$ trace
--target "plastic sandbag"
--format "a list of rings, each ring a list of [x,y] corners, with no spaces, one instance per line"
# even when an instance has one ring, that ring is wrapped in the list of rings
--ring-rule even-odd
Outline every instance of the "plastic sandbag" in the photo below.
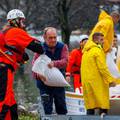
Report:
[[[48,80],[44,82],[46,85],[51,86],[62,86],[60,87],[65,86],[70,86],[67,82],[62,74],[59,70],[58,68],[54,67],[50,69],[48,68],[47,70],[46,68],[45,75],[46,76]]]
[[[115,63],[111,53],[107,53],[107,64],[111,74],[116,78],[120,78],[120,73],[116,64]]]
[[[48,56],[44,55],[40,55],[40,57],[38,57],[36,61],[35,61],[33,66],[32,69],[33,72],[43,75],[47,78],[47,79],[48,80],[43,83],[49,86],[62,87],[66,86],[70,86],[66,80],[65,79],[61,72],[59,71],[60,70],[54,67],[50,69],[49,67],[48,69],[48,63],[52,62],[51,61],[51,60]]]
[[[38,57],[34,63],[33,68],[32,66],[32,71],[39,74],[44,75],[46,74],[44,74],[46,69],[48,69],[47,65],[51,62],[51,60],[48,56],[44,55],[40,55],[40,57]]]

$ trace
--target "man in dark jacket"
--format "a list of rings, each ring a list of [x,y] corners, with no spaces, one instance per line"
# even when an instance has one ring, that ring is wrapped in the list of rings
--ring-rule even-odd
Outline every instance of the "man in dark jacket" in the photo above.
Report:
[[[43,45],[45,52],[46,55],[51,58],[52,61],[48,65],[49,68],[56,67],[60,70],[63,75],[65,74],[65,71],[64,71],[67,64],[68,58],[68,49],[67,45],[63,44],[62,42],[58,42],[57,39],[57,32],[55,28],[51,27],[47,27],[46,29],[45,27],[43,38],[44,36],[45,43],[44,41]],[[47,80],[44,78],[42,79],[41,78],[42,77],[38,75],[40,74],[35,74],[35,76],[37,80],[37,87],[39,88],[41,97],[42,97],[44,109],[45,110],[45,114],[52,114],[53,106],[53,99],[54,101],[57,114],[66,114],[67,112],[66,104],[65,99],[65,91],[64,87],[54,87],[46,86],[43,82],[43,80]],[[36,54],[33,59],[33,63],[37,58],[39,55],[40,54]],[[43,99],[44,95],[47,95],[48,97],[48,99]],[[40,78],[41,80],[41,81],[40,82]]]

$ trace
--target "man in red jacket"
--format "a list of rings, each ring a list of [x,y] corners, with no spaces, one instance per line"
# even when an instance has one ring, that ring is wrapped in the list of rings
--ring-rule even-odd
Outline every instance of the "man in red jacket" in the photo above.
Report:
[[[4,44],[1,48],[0,46],[0,120],[18,120],[17,107],[16,101],[14,95],[13,87],[14,75],[15,71],[19,65],[18,64],[22,62],[23,63],[26,58],[28,58],[26,53],[25,52],[25,48],[29,49],[40,54],[41,54],[44,52],[40,42],[39,42],[30,36],[28,34],[25,30],[25,23],[24,25],[25,17],[23,13],[23,12],[17,9],[12,9],[14,10],[9,11],[7,15],[8,25],[4,28],[2,32],[3,36]]]
[[[72,76],[74,80],[73,82],[74,86],[74,91],[78,93],[81,93],[81,88],[80,90],[81,85],[80,74],[80,70],[82,55],[82,49],[84,46],[88,38],[88,36],[86,35],[81,35],[79,40],[78,41],[80,45],[81,46],[77,49],[73,49],[70,54],[69,59],[66,70],[66,80],[69,81],[70,81],[70,77]]]

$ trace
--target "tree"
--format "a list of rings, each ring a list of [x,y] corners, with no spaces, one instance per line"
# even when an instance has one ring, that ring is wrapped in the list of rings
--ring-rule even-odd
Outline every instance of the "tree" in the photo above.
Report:
[[[79,0],[57,0],[57,4],[56,6],[58,17],[58,21],[61,28],[62,35],[62,39],[65,40],[63,41],[69,45],[69,38],[72,30],[78,29],[82,28],[91,29],[97,20],[97,18],[99,11],[99,2],[95,0],[83,0],[85,1]]]
[[[62,40],[66,43],[69,44],[69,40],[72,29],[73,30],[84,28],[85,29],[91,29],[96,22],[99,11],[99,5],[101,0],[1,0],[0,5],[0,9],[3,11],[4,15],[10,10],[14,8],[17,8],[22,10],[25,14],[27,20],[26,21],[28,28],[31,28],[35,30],[41,30],[47,26],[51,26],[61,29],[62,36]]]
[[[72,0],[67,0],[69,1],[63,0],[59,0],[57,4],[58,19],[60,24],[61,29],[62,39],[65,43],[69,45],[69,40],[71,32],[71,28],[70,30],[69,26],[68,13],[72,3]]]

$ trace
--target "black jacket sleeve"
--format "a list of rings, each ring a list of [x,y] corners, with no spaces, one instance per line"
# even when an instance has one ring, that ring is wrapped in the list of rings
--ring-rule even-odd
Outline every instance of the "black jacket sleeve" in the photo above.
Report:
[[[33,40],[27,47],[27,49],[32,50],[34,52],[38,53],[39,54],[43,54],[44,52],[43,48],[41,44],[41,42]]]
[[[17,50],[18,49],[14,46],[10,46],[6,44],[5,45],[4,47],[8,49],[9,50],[10,50],[19,54],[21,54],[21,52]]]

